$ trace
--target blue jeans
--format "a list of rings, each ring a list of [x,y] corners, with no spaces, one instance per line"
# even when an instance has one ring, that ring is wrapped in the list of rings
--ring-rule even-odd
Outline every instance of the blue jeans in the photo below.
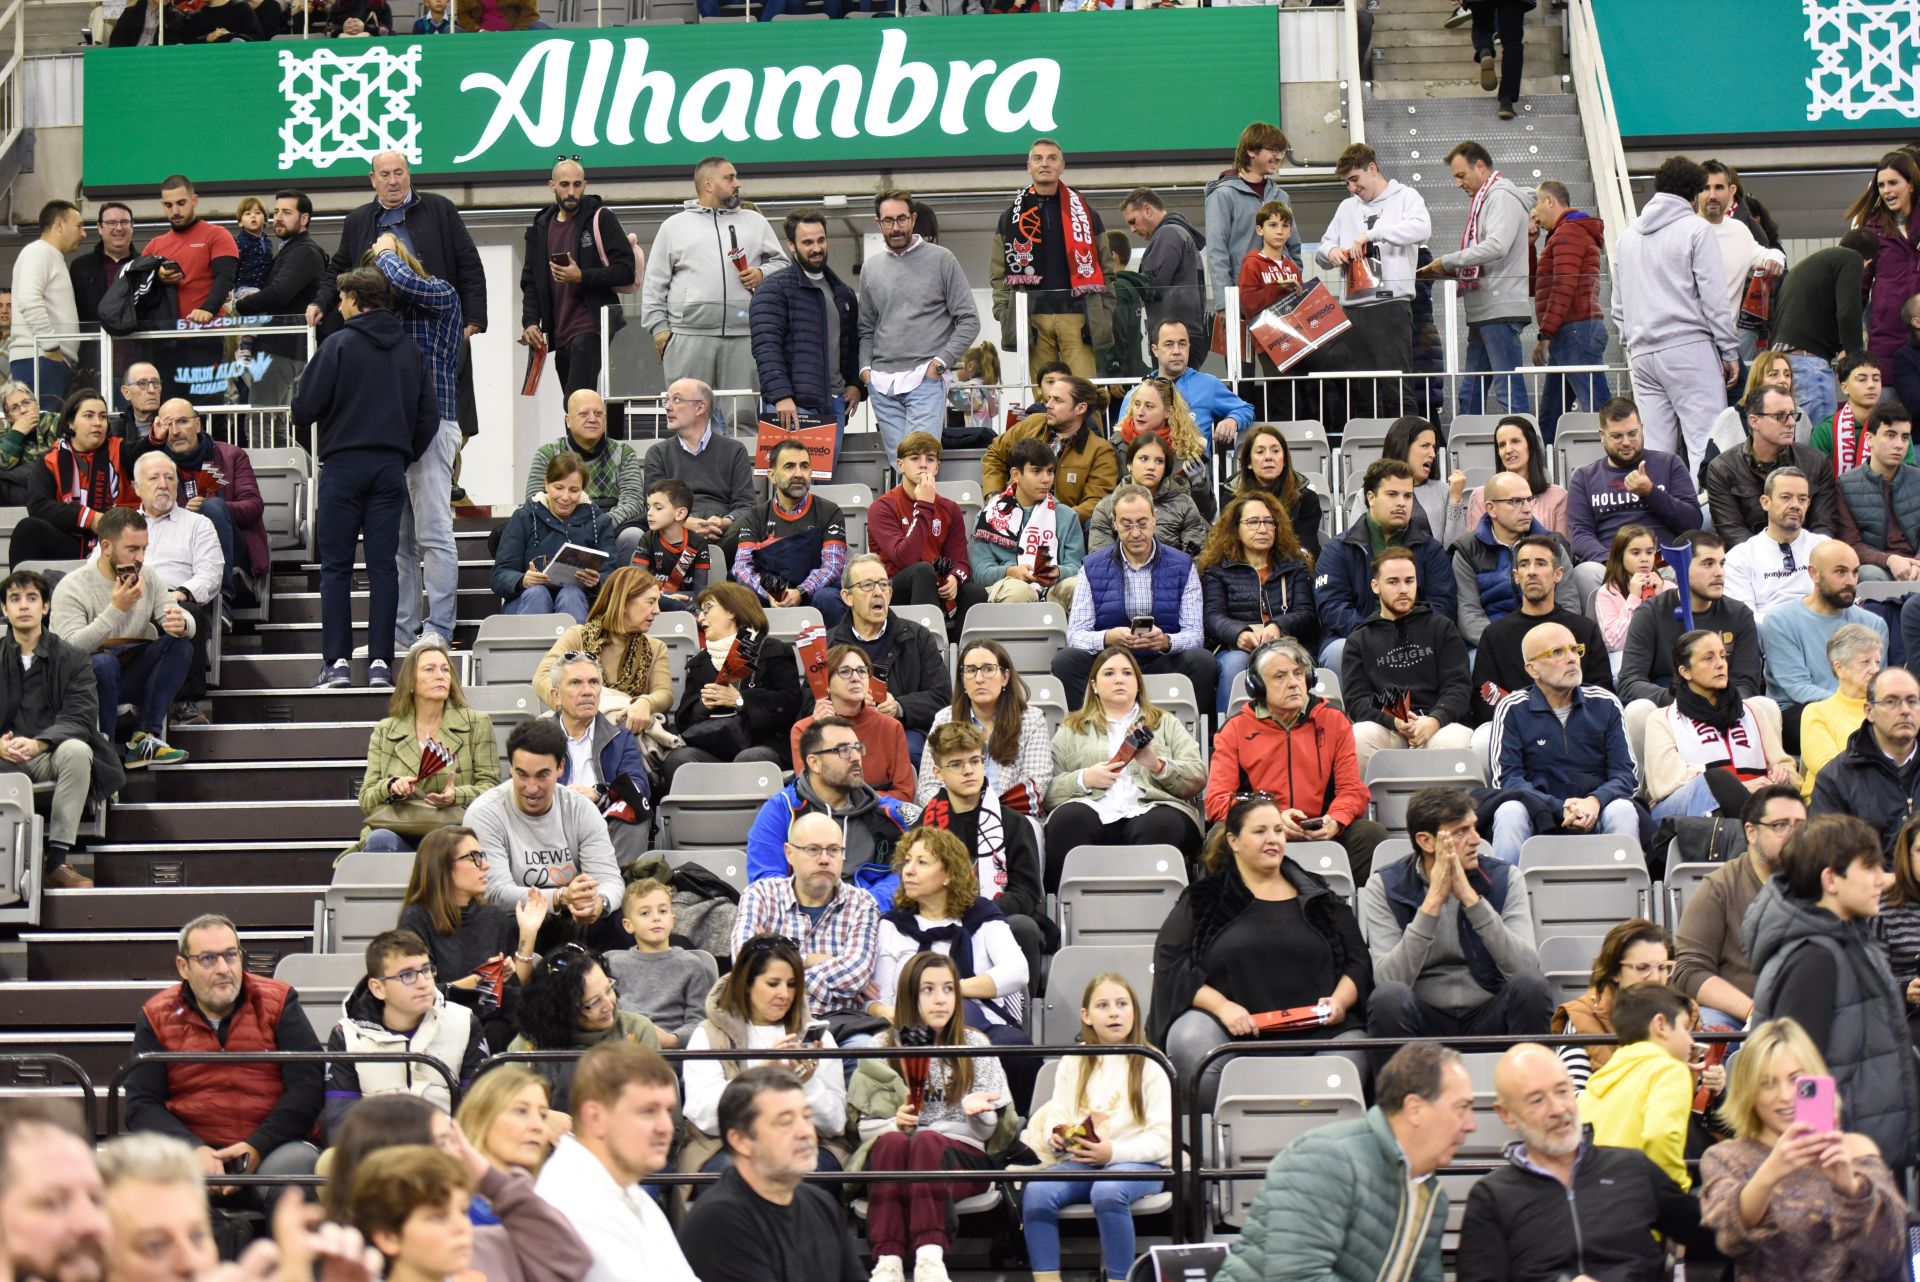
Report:
[[[901,441],[913,431],[925,431],[939,438],[944,432],[946,398],[944,381],[939,379],[925,379],[905,395],[873,394],[871,398],[876,425],[887,457],[892,457]]]
[[[1156,1179],[1139,1181],[1047,1181],[1026,1184],[1023,1195],[1023,1214],[1031,1269],[1037,1272],[1059,1272],[1061,1260],[1058,1221],[1062,1207],[1088,1202],[1093,1206],[1100,1235],[1105,1276],[1110,1279],[1125,1279],[1135,1259],[1135,1237],[1130,1204],[1162,1190],[1164,1181]],[[1103,1169],[1153,1171],[1160,1168],[1141,1163],[1113,1163]],[[1062,1171],[1102,1169],[1071,1161],[1061,1161],[1052,1169]]]
[[[222,591],[223,602],[230,601],[232,594],[232,575],[235,562],[236,534],[231,513],[225,500],[211,496],[203,501],[199,512],[213,525],[222,553],[223,562]]]
[[[1217,653],[1218,665],[1218,677],[1216,701],[1218,717],[1225,719],[1238,676],[1249,667],[1251,653],[1235,649],[1223,649]]]
[[[193,643],[187,638],[164,635],[155,640],[131,643],[89,656],[98,687],[101,730],[112,741],[120,703],[134,704],[138,728],[162,738],[168,713],[186,679],[193,656]]]
[[[1836,412],[1839,397],[1836,373],[1831,363],[1818,357],[1789,354],[1788,359],[1793,376],[1795,398],[1799,409],[1806,414],[1811,424],[1816,426]]]
[[[36,361],[38,366],[39,384],[37,391],[42,411],[58,412],[62,406],[72,377],[72,368],[64,362],[46,357],[39,357],[11,361],[11,377],[32,389],[35,384]]]
[[[1494,857],[1518,869],[1521,849],[1527,839],[1535,835],[1524,803],[1509,800],[1498,807],[1494,815],[1492,844]],[[1637,843],[1640,832],[1638,808],[1631,800],[1617,799],[1604,806],[1594,831],[1619,836],[1631,836]]]
[[[356,541],[363,538],[369,586],[368,640],[370,661],[392,662],[398,589],[397,563],[399,530],[407,497],[402,455],[387,450],[355,449],[339,451],[322,461],[318,483],[317,506],[323,625],[322,654],[327,666],[349,658],[352,653],[351,593]]]
[[[526,587],[505,606],[505,613],[515,615],[559,613],[567,614],[577,622],[584,624],[590,607],[590,602],[584,590],[576,584],[557,586],[542,584]]]
[[[1470,374],[1483,371],[1499,372],[1519,370],[1523,365],[1519,339],[1526,322],[1516,320],[1498,320],[1469,325],[1465,368]],[[1523,379],[1517,375],[1495,380],[1468,377],[1460,385],[1458,412],[1462,414],[1482,413],[1483,383],[1494,383],[1494,397],[1506,413],[1525,413],[1528,408],[1528,397]]]
[[[1581,411],[1593,413],[1612,395],[1605,374],[1554,376],[1550,374],[1543,383],[1540,423],[1543,442],[1552,443],[1558,418],[1566,410],[1576,403]],[[1598,318],[1566,323],[1549,341],[1549,363],[1554,366],[1601,365],[1604,361],[1607,338],[1604,321]]]
[[[1699,816],[1711,816],[1720,805],[1707,785],[1706,777],[1702,775],[1695,778],[1653,806],[1651,813],[1655,822],[1670,817]]]
[[[839,625],[846,615],[847,607],[841,595],[841,588],[836,584],[829,584],[818,589],[811,594],[807,603],[819,610],[827,629],[831,630]]]
[[[399,852],[417,850],[419,839],[406,836],[388,829],[374,829],[362,844],[362,849],[366,851]]]
[[[456,616],[458,566],[454,535],[451,490],[454,461],[463,439],[457,421],[444,420],[424,455],[406,469],[407,503],[400,525],[398,558],[399,596],[396,618],[396,648],[404,651],[420,635],[423,580],[426,603],[425,628],[452,643]]]

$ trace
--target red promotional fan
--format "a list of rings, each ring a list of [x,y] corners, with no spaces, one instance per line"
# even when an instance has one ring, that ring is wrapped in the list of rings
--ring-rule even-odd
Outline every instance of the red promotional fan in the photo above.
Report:
[[[758,644],[756,639],[736,635],[725,660],[715,678],[717,684],[731,686],[741,684],[755,672]]]
[[[422,746],[417,779],[424,781],[444,771],[452,761],[453,755],[449,749],[435,740],[429,740]]]
[[[927,1083],[932,1060],[926,1056],[901,1057],[897,1063],[909,1093],[908,1107],[917,1114],[924,1110]],[[925,1025],[911,1025],[898,1030],[896,1036],[901,1047],[931,1047],[934,1043],[933,1031]]]
[[[1108,764],[1113,769],[1122,769],[1135,758],[1139,751],[1152,742],[1153,732],[1143,723],[1135,723]]]
[[[815,700],[824,700],[829,696],[828,647],[825,628],[820,624],[810,623],[803,626],[795,639],[794,647],[798,661],[803,670]]]
[[[1020,782],[1003,792],[1000,797],[1002,809],[1014,811],[1023,814],[1032,814],[1034,806],[1033,799],[1029,793],[1025,782]]]
[[[1324,1004],[1297,1007],[1252,1014],[1251,1018],[1261,1033],[1281,1032],[1321,1026],[1329,1022],[1332,1010]]]
[[[1756,268],[1750,274],[1741,302],[1738,320],[1743,327],[1751,329],[1764,329],[1770,318],[1772,292],[1769,279],[1764,269]]]
[[[508,960],[502,955],[481,964],[473,972],[481,978],[478,986],[480,1005],[484,1008],[498,1008],[501,1003]]]

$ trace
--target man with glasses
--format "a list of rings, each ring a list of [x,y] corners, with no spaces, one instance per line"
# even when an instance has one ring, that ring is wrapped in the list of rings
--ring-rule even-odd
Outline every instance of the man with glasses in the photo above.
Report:
[[[1704,480],[1714,530],[1734,547],[1763,530],[1769,521],[1761,493],[1769,479],[1782,467],[1796,468],[1807,477],[1811,490],[1805,525],[1823,535],[1840,536],[1838,489],[1831,461],[1822,451],[1794,440],[1799,415],[1792,393],[1768,384],[1749,393],[1742,405],[1748,428],[1748,440],[1738,448],[1718,455],[1705,467]]]
[[[436,984],[436,972],[425,943],[409,930],[390,930],[379,934],[366,946],[366,974],[350,994],[326,1045],[329,1051],[427,1054],[446,1067],[464,1091],[489,1050],[479,1019],[465,1006],[447,1002]],[[361,1062],[338,1060],[325,1064],[325,1127],[335,1137],[349,1110],[364,1096],[401,1093],[418,1096],[448,1113],[453,1104],[447,1079],[428,1066],[402,1062]]]
[[[319,1063],[214,1062],[142,1066],[129,1072],[126,1081],[127,1129],[167,1133],[193,1146],[202,1172],[219,1194],[221,1177],[228,1174],[300,1175],[313,1173],[319,1152],[307,1139],[324,1105],[323,1069]],[[288,984],[248,971],[235,926],[229,918],[207,913],[188,922],[179,933],[176,966],[181,982],[154,995],[142,1007],[134,1025],[133,1057],[159,1052],[228,1053],[265,1052],[318,1052],[321,1048],[296,993]],[[245,1191],[248,1205],[268,1206],[272,1188],[254,1185]]]
[[[878,1030],[878,1021],[864,1014],[864,991],[872,977],[876,960],[880,909],[870,892],[843,879],[847,845],[841,828],[833,818],[817,810],[797,816],[780,844],[789,873],[754,880],[742,894],[731,940],[731,954],[737,959],[749,939],[774,934],[795,940],[804,960],[808,1011],[831,1025],[836,1043],[844,1047],[868,1044]]]
[[[1920,684],[1908,669],[1896,666],[1882,669],[1867,685],[1867,720],[1851,735],[1843,752],[1822,768],[1815,782],[1808,814],[1815,816],[1833,813],[1852,814],[1879,832],[1890,855],[1898,832],[1920,803],[1920,753],[1916,753],[1915,742],[1920,733]]]
[[[895,450],[911,432],[941,434],[945,419],[946,385],[962,357],[980,334],[980,317],[964,272],[951,251],[916,234],[912,196],[901,190],[884,190],[876,196],[873,209],[887,253],[868,255],[860,272],[858,290],[858,376],[866,383],[883,446]]]
[[[783,439],[769,452],[769,501],[751,508],[737,531],[737,546],[732,559],[732,578],[772,607],[814,606],[829,628],[838,626],[847,610],[840,586],[847,558],[846,523],[838,504],[812,493],[813,461],[809,449],[797,439]]]
[[[1530,629],[1524,640],[1527,672],[1535,684],[1505,696],[1493,713],[1491,795],[1479,803],[1482,814],[1491,812],[1494,857],[1517,869],[1525,840],[1537,834],[1603,832],[1642,841],[1644,812],[1634,798],[1639,786],[1620,701],[1610,690],[1583,684],[1580,647],[1566,627],[1549,622]]]
[[[1779,871],[1782,852],[1791,838],[1805,825],[1808,808],[1795,787],[1771,784],[1752,793],[1742,817],[1747,849],[1740,855],[1719,866],[1686,897],[1681,918],[1674,932],[1674,966],[1670,984],[1700,1005],[1702,1026],[1744,1027],[1751,1012],[1757,975],[1744,949],[1740,931],[1748,910],[1764,885]]]
[[[1726,546],[1717,534],[1696,530],[1680,540],[1691,547],[1688,584],[1693,627],[1719,632],[1728,650],[1731,687],[1744,699],[1765,694],[1764,664],[1759,631],[1751,608],[1727,594]],[[1679,587],[1664,590],[1634,612],[1615,685],[1621,701],[1631,704],[1645,699],[1660,707],[1672,701],[1673,647],[1687,627],[1679,613]]]
[[[642,493],[650,492],[659,480],[670,477],[686,483],[695,500],[686,527],[710,543],[718,541],[749,513],[756,503],[752,455],[743,445],[725,434],[725,423],[714,418],[712,387],[701,380],[686,378],[671,383],[663,402],[665,422],[672,436],[653,445],[644,458]]]
[[[618,863],[623,867],[640,858],[649,848],[651,817],[650,780],[640,748],[624,721],[616,723],[599,711],[604,681],[598,660],[590,654],[568,650],[552,675],[551,711],[544,718],[558,722],[567,739],[567,757],[558,782],[602,811]]]
[[[801,766],[788,784],[761,806],[746,840],[748,882],[786,876],[790,866],[782,851],[798,820],[808,814],[826,815],[838,826],[851,881],[870,890],[882,912],[891,906],[898,879],[891,869],[892,849],[919,813],[914,806],[877,792],[864,778],[865,747],[852,723],[840,716],[817,717],[801,736],[798,754]]]
[[[134,256],[132,247],[134,223],[130,208],[121,202],[109,202],[99,206],[96,216],[97,242],[91,250],[73,259],[67,266],[79,320],[84,324],[98,324],[99,305],[105,294]]]
[[[952,702],[952,685],[945,654],[945,637],[913,621],[900,618],[890,608],[896,582],[887,577],[887,563],[874,553],[854,557],[844,570],[842,593],[847,615],[827,633],[828,646],[852,645],[864,654],[871,676],[885,683],[885,696],[870,706],[900,722],[905,731],[911,761],[917,762],[935,715]]]
[[[156,367],[147,361],[135,361],[126,368],[125,378],[120,387],[121,399],[126,408],[113,415],[111,434],[124,440],[129,447],[162,435],[156,430],[157,415],[162,402],[164,384]]]
[[[1488,627],[1511,614],[1519,604],[1513,565],[1515,548],[1522,537],[1546,538],[1555,548],[1557,561],[1563,573],[1556,578],[1554,593],[1560,607],[1569,612],[1578,612],[1580,600],[1572,581],[1573,560],[1556,536],[1533,516],[1534,501],[1528,480],[1519,473],[1499,471],[1484,484],[1487,511],[1475,529],[1460,539],[1452,548],[1452,564],[1458,599],[1458,622],[1467,646],[1477,646]]]
[[[1682,460],[1673,453],[1642,448],[1643,431],[1637,407],[1631,399],[1617,397],[1604,403],[1599,412],[1603,457],[1575,471],[1568,483],[1567,523],[1581,598],[1588,601],[1601,585],[1614,534],[1628,524],[1642,525],[1654,533],[1658,545],[1673,545],[1683,533],[1701,527],[1702,515],[1694,482]]]
[[[1540,624],[1550,622],[1567,628],[1583,651],[1582,657],[1582,683],[1613,689],[1612,665],[1599,624],[1562,602],[1561,595],[1568,578],[1564,544],[1549,534],[1527,534],[1515,542],[1512,549],[1512,578],[1518,608],[1484,630],[1474,657],[1472,670],[1474,746],[1484,752],[1488,744],[1492,709],[1511,691],[1524,688],[1532,681],[1526,670],[1524,635]]]
[[[966,517],[957,503],[936,490],[943,449],[939,432],[915,431],[903,438],[895,451],[901,484],[874,501],[868,511],[868,543],[892,579],[892,589],[906,605],[941,605],[948,615],[948,634],[956,640],[970,606],[987,600],[986,590],[972,581]],[[943,558],[947,563],[944,575],[937,565]]]
[[[202,419],[188,400],[174,399],[161,404],[149,430],[127,447],[127,465],[137,478],[139,459],[150,450],[161,450],[177,469],[177,501],[181,507],[212,522],[223,559],[222,598],[229,604],[258,600],[253,584],[263,582],[270,562],[264,520],[265,502],[247,452],[239,446],[216,440],[204,431]],[[151,371],[151,366],[135,366],[130,379],[143,370]]]
[[[1830,539],[1805,525],[1810,501],[1810,478],[1798,468],[1782,464],[1768,475],[1760,503],[1767,517],[1763,529],[1729,548],[1725,561],[1726,594],[1750,608],[1759,623],[1776,607],[1802,598],[1809,583],[1808,569],[1814,550]]]

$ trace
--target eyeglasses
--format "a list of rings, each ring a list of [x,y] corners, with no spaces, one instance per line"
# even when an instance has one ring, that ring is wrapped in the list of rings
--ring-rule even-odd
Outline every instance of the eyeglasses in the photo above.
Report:
[[[1531,507],[1535,501],[1535,497],[1531,495],[1525,496],[1487,500],[1488,505],[1509,505],[1517,507]]]
[[[1805,818],[1786,818],[1777,820],[1761,821],[1756,825],[1765,829],[1777,837],[1784,836],[1795,830],[1804,827],[1807,821]]]
[[[685,405],[698,405],[707,403],[702,399],[695,397],[688,397],[676,395],[669,395],[664,400],[665,404],[674,406]]]
[[[1755,412],[1751,418],[1770,420],[1784,425],[1795,420],[1798,413],[1797,409],[1770,413]]]
[[[159,378],[147,378],[149,379],[130,380],[124,385],[126,386],[149,390],[159,389],[164,385]]]
[[[421,967],[409,968],[388,976],[380,976],[383,982],[396,982],[410,987],[423,979],[431,980],[436,975],[436,967],[429,963]]]
[[[837,755],[844,761],[851,762],[857,760],[865,755],[867,751],[867,745],[859,742],[853,742],[838,745],[824,746],[818,750],[818,755]]]
[[[1657,975],[1664,976],[1670,974],[1674,968],[1674,962],[1658,962],[1622,963],[1620,967],[1621,972],[1645,978]]]
[[[617,1000],[618,984],[609,977],[607,988],[600,994],[592,998],[583,999],[579,1007],[579,1012],[584,1015],[591,1015],[603,1008],[615,1004]]]
[[[456,856],[456,862],[463,861],[469,862],[477,869],[483,870],[488,866],[489,858],[488,853],[483,849],[475,849]]]
[[[244,954],[243,950],[237,947],[219,951],[205,951],[195,954],[180,954],[188,960],[204,969],[210,969],[220,962],[232,967],[238,965]]]
[[[865,678],[871,674],[869,668],[863,665],[845,664],[833,670],[833,675],[845,679],[851,679],[855,677]]]
[[[810,859],[840,859],[844,857],[846,848],[842,845],[796,845],[789,843],[794,851]]]
[[[1879,699],[1872,701],[1875,705],[1894,710],[1904,710],[1908,711],[1920,709],[1920,696],[1907,696],[1903,697],[1891,697]]]
[[[1587,646],[1583,643],[1576,643],[1570,646],[1559,646],[1528,657],[1527,662],[1537,663],[1545,661],[1557,661],[1567,657],[1584,658]]]
[[[1153,531],[1155,523],[1151,517],[1146,519],[1122,520],[1116,522],[1117,528],[1124,533],[1147,533]]]
[[[872,593],[890,590],[892,585],[888,579],[877,579],[858,582],[848,585],[848,590],[855,593]]]
[[[1243,517],[1239,523],[1242,527],[1252,529],[1277,529],[1277,521],[1269,517]]]
[[[130,228],[134,225],[131,219],[120,219],[106,220],[98,221],[97,226],[104,229],[109,228],[117,229],[122,228]]]
[[[898,228],[911,226],[914,221],[914,215],[910,214],[901,216],[879,217],[877,220],[881,226]]]
[[[963,665],[961,669],[962,676],[971,679],[982,678],[1005,671],[1003,665],[996,664],[977,664]]]

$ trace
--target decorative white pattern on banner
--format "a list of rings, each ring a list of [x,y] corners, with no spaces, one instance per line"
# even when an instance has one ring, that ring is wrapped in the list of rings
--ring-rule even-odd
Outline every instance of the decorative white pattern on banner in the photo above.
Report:
[[[1895,111],[1910,119],[1920,119],[1920,64],[1914,57],[1920,46],[1920,0],[1802,0],[1808,21],[1807,42],[1815,57],[1815,68],[1806,80],[1811,96],[1806,117],[1811,123],[1831,113],[1855,122],[1876,111]]]
[[[279,132],[283,143],[278,165],[285,171],[303,159],[322,170],[342,161],[369,162],[382,151],[397,151],[415,165],[423,162],[418,119],[412,114],[411,99],[421,86],[419,67],[422,47],[415,43],[402,50],[368,41],[349,55],[330,45],[316,49],[307,58],[285,49],[279,55],[283,73],[281,89],[291,109]]]

